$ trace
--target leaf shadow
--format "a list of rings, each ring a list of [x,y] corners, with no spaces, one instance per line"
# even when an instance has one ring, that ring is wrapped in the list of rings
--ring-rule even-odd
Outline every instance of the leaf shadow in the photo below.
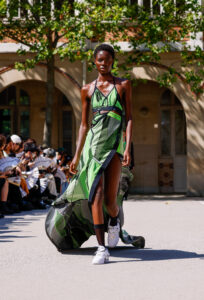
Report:
[[[131,246],[119,246],[113,249],[110,249],[110,254],[112,257],[119,258],[125,258],[124,262],[130,262],[151,261],[176,260],[187,259],[193,259],[197,258],[204,259],[204,254],[198,254],[195,252],[173,249],[153,249],[149,248],[141,249],[137,249]],[[69,250],[60,252],[64,255],[93,255],[96,250],[96,247],[89,247],[87,248],[82,248]],[[118,262],[122,262],[124,261],[119,260]],[[115,261],[111,263],[115,263],[118,261]]]

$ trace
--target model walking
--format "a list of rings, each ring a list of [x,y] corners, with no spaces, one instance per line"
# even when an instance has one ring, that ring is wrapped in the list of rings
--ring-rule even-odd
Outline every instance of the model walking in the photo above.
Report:
[[[70,167],[70,172],[76,174],[77,167],[85,140],[87,138],[84,151],[91,165],[88,165],[87,176],[89,192],[89,200],[91,204],[94,227],[99,247],[93,260],[93,264],[101,264],[108,260],[109,252],[105,247],[104,234],[103,201],[110,217],[108,225],[108,247],[115,247],[119,239],[120,225],[118,216],[119,210],[116,199],[117,195],[121,169],[121,158],[123,154],[123,165],[128,165],[130,161],[130,146],[132,127],[131,102],[131,86],[128,80],[113,77],[111,73],[112,66],[114,62],[114,51],[112,47],[106,44],[102,44],[96,48],[94,53],[95,63],[98,73],[98,78],[93,82],[84,86],[81,91],[82,107],[82,120],[79,135],[78,143],[75,155]],[[122,133],[122,114],[125,109],[127,146],[123,153],[122,144],[123,146]],[[90,104],[92,107],[94,115],[90,131],[87,136],[89,115],[88,114]]]
[[[104,235],[104,231],[108,231],[108,247],[112,248],[116,246],[118,242],[120,232],[122,241],[127,244],[132,244],[138,247],[144,247],[144,239],[139,239],[129,235],[121,230],[122,222],[121,214],[119,215],[119,205],[122,212],[122,201],[117,204],[117,195],[121,169],[121,165],[127,166],[130,162],[130,150],[132,127],[131,94],[131,85],[129,80],[114,77],[111,73],[112,66],[114,62],[114,51],[112,47],[106,44],[102,44],[96,48],[94,53],[95,63],[98,72],[98,76],[96,80],[84,86],[81,91],[82,107],[82,117],[76,152],[70,166],[70,170],[74,175],[66,191],[53,205],[48,214],[46,221],[46,231],[48,236],[58,249],[64,249],[77,248],[95,232],[99,247],[93,260],[93,264],[102,264],[108,261],[109,257],[109,253],[105,246]],[[126,146],[123,150],[123,135],[122,130],[123,124],[123,112],[125,113],[126,131]],[[89,110],[92,105],[93,117],[90,130],[88,130]]]

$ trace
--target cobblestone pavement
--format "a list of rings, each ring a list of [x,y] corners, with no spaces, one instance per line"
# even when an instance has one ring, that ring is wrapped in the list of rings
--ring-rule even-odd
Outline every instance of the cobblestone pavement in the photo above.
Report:
[[[52,300],[56,299],[85,300],[117,299],[158,300],[204,300],[204,199],[195,199],[177,195],[169,197],[159,196],[130,196],[128,201],[124,202],[125,220],[124,228],[131,234],[142,235],[146,238],[146,249],[137,250],[133,247],[128,247],[120,242],[117,248],[111,251],[110,263],[102,266],[92,266],[91,262],[96,246],[95,237],[91,237],[80,250],[70,251],[65,254],[58,252],[48,239],[45,233],[44,226],[46,211],[35,211],[13,215],[0,220],[0,300]]]

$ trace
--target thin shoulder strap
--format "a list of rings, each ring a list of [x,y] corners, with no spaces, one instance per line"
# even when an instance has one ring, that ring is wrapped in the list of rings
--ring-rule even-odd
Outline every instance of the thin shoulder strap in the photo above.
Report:
[[[96,89],[97,85],[97,78],[95,81],[95,88],[94,91]]]
[[[91,96],[91,101],[93,97],[96,90],[97,80],[96,78],[94,88],[93,92]]]

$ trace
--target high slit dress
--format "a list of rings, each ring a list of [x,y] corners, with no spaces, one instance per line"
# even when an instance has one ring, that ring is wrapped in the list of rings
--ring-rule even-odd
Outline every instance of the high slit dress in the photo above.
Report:
[[[91,98],[91,102],[93,113],[93,118],[90,129],[87,135],[78,166],[78,172],[73,177],[67,189],[52,205],[47,216],[45,225],[46,231],[48,236],[58,249],[65,250],[80,247],[83,242],[87,240],[90,236],[95,234],[91,212],[91,205],[97,185],[102,174],[107,167],[116,152],[121,158],[123,154],[123,136],[122,134],[123,110],[120,97],[116,88],[115,81],[112,89],[108,95],[104,95],[97,87],[97,81],[96,79],[94,93]],[[104,222],[106,228],[109,216],[104,206]],[[119,207],[122,208],[122,201],[120,197]],[[123,219],[122,209],[121,208],[120,218]]]

